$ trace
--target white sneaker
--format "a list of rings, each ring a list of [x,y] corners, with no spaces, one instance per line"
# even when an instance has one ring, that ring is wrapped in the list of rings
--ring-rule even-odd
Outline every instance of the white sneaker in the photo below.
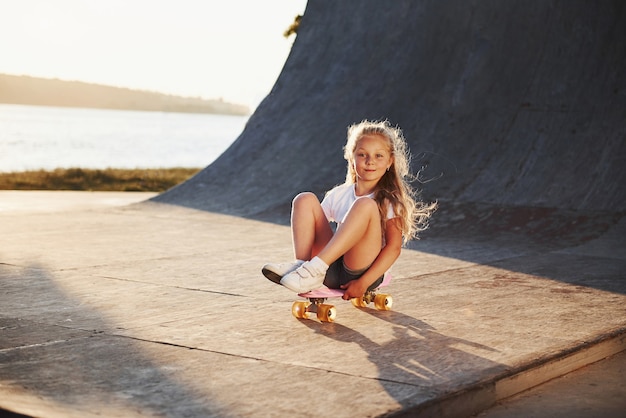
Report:
[[[318,288],[322,286],[324,281],[326,272],[316,268],[310,262],[306,262],[293,271],[287,274],[280,280],[280,284],[297,293],[304,293]]]
[[[290,273],[295,270],[302,265],[304,261],[298,260],[294,262],[284,263],[271,263],[267,264],[262,267],[262,272],[264,276],[273,282],[279,284],[281,280],[286,274]]]

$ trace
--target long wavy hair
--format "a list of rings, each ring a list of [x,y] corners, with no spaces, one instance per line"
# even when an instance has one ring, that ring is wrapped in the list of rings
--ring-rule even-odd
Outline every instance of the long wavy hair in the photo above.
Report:
[[[437,207],[437,203],[425,203],[419,199],[417,191],[411,186],[410,181],[418,178],[410,174],[410,155],[406,141],[400,128],[392,126],[387,120],[379,121],[371,121],[365,120],[359,123],[351,125],[348,129],[346,145],[344,147],[344,157],[348,163],[345,183],[350,184],[356,183],[357,175],[354,165],[355,158],[354,153],[360,139],[365,135],[379,135],[388,141],[389,151],[393,158],[393,163],[389,169],[378,182],[374,198],[378,205],[383,229],[385,229],[389,204],[391,204],[403,236],[403,245],[412,239],[419,239],[418,234],[428,227],[428,220]]]

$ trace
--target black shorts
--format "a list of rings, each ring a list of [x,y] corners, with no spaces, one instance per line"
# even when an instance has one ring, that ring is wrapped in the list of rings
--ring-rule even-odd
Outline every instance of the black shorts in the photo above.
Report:
[[[345,265],[343,261],[343,256],[330,265],[325,277],[324,284],[326,287],[334,289],[339,289],[341,285],[347,284],[349,282],[360,278],[367,270],[367,268],[357,271],[350,270]],[[380,276],[368,289],[369,291],[376,289],[382,283],[384,276]]]

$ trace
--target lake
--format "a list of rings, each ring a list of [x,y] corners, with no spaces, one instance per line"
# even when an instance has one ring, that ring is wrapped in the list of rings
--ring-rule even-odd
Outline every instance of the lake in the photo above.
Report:
[[[97,169],[108,168],[164,168],[179,167],[202,168],[214,161],[241,133],[249,117],[220,115],[72,108],[0,104],[0,171],[5,172],[76,167]]]

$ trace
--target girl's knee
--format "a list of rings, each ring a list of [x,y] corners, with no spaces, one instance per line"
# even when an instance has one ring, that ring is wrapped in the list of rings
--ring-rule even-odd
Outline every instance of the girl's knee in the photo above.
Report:
[[[294,206],[300,204],[306,204],[315,203],[319,204],[319,201],[314,193],[310,192],[301,192],[303,193],[299,193],[297,196],[296,195],[292,202],[292,206]]]
[[[373,199],[367,198],[360,198],[355,201],[349,211],[353,211],[364,212],[370,214],[374,216],[379,216],[379,212],[377,203]]]

